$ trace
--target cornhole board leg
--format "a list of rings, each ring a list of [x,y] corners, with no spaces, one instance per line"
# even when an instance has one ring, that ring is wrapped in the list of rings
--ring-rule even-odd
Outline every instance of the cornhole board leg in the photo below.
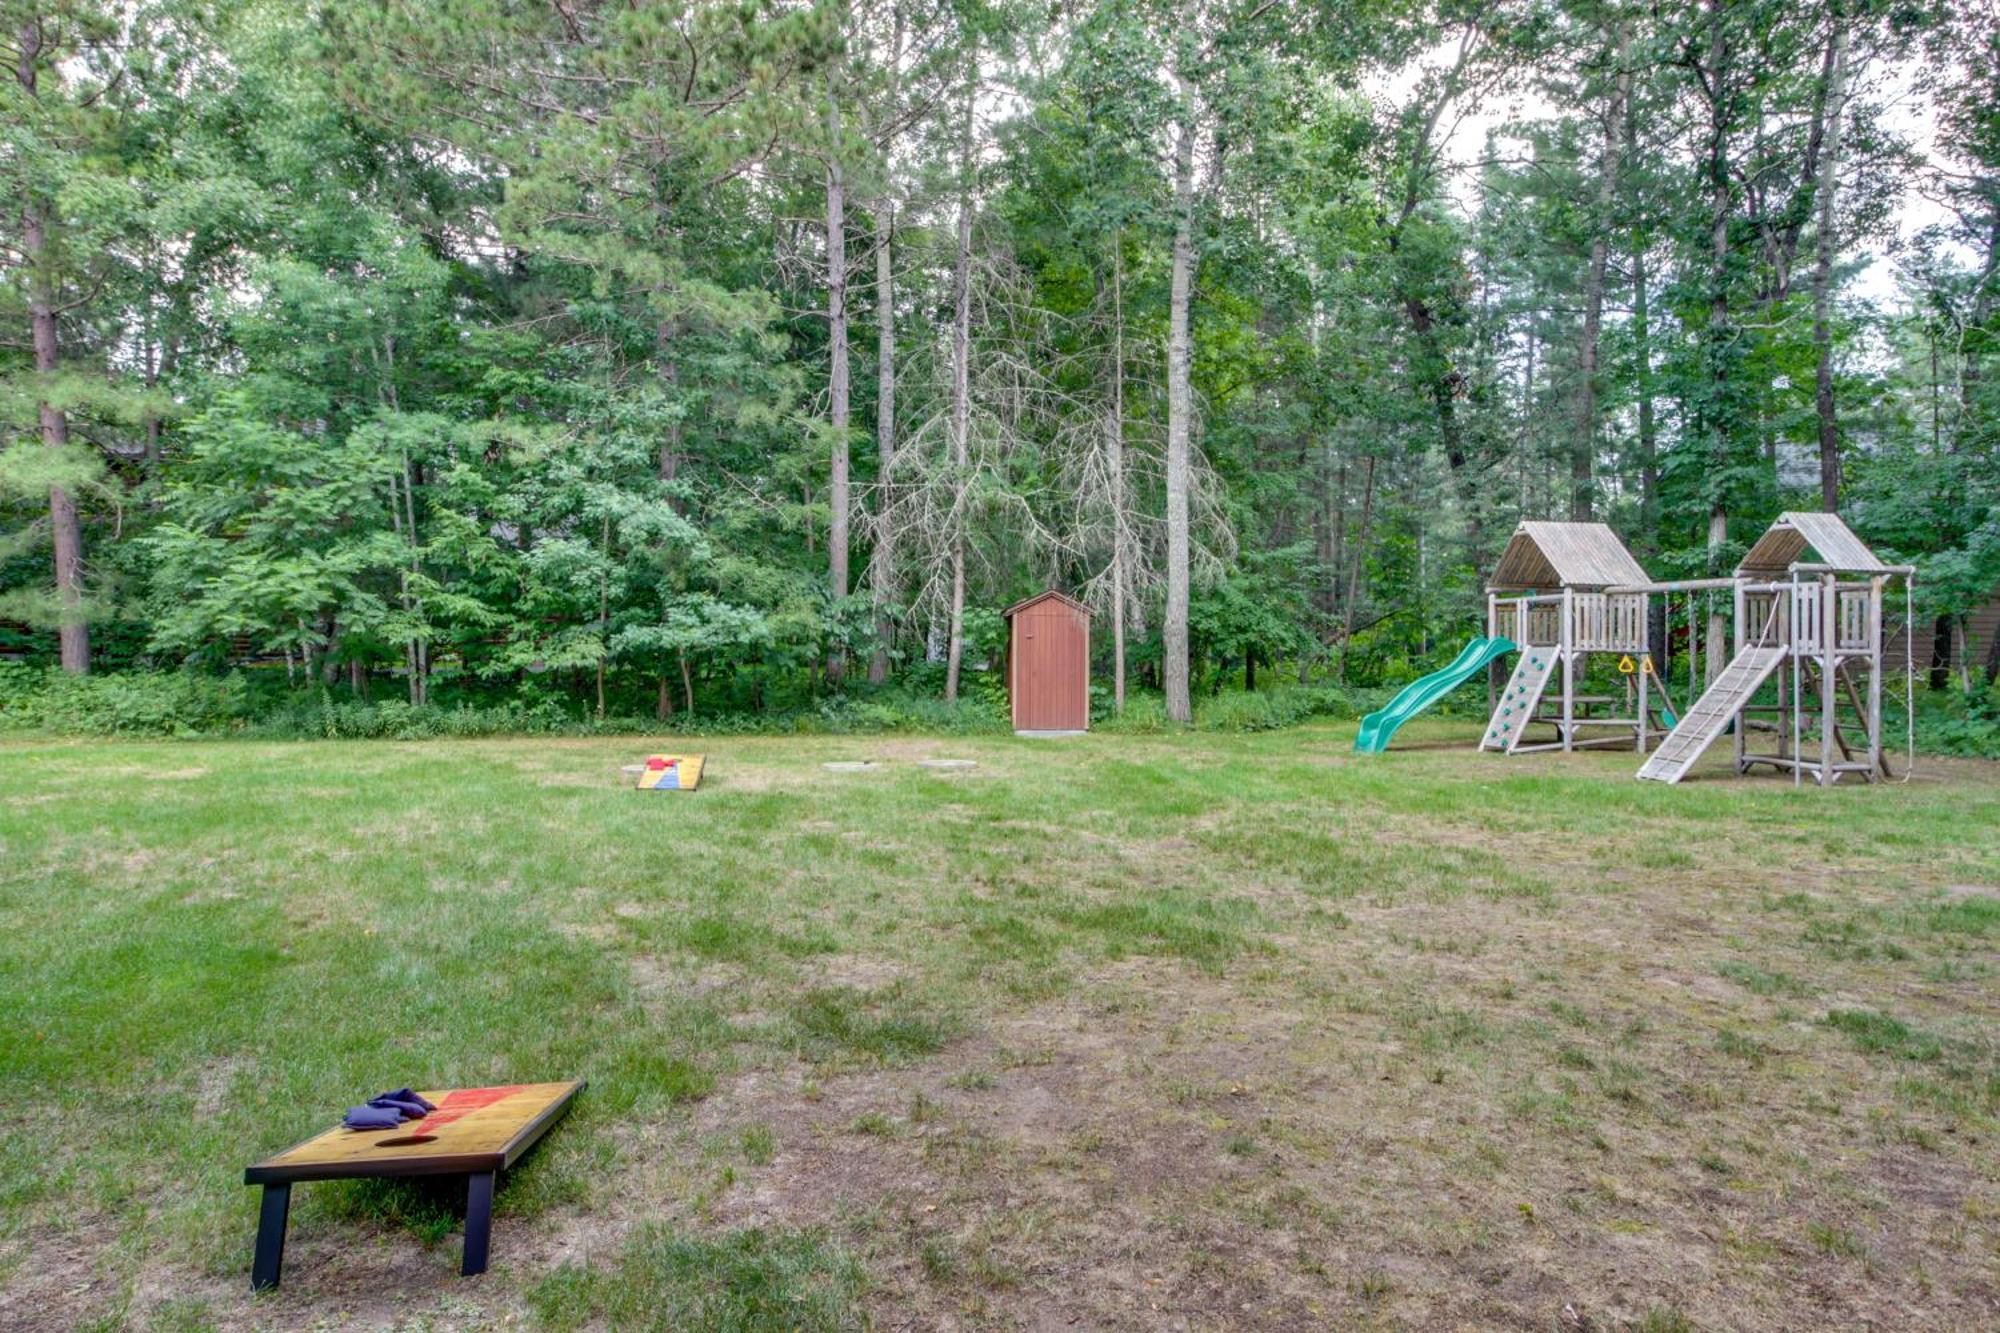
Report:
[[[489,1255],[492,1206],[496,1172],[473,1173],[468,1177],[466,1219],[461,1276],[475,1276],[487,1270]]]
[[[255,1248],[251,1283],[253,1290],[275,1289],[279,1284],[283,1258],[291,1184],[287,1182],[267,1183],[262,1191],[259,1227]]]

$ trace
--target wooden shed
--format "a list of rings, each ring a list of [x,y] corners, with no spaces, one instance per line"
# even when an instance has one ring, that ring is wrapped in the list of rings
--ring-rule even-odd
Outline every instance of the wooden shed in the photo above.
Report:
[[[1008,607],[1004,613],[1010,625],[1008,680],[1014,730],[1021,734],[1077,733],[1089,729],[1090,609],[1075,599],[1052,589]]]

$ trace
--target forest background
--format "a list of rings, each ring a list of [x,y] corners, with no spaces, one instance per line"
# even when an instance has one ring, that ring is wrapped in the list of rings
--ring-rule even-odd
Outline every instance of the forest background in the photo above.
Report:
[[[387,734],[600,727],[998,726],[1004,606],[1053,585],[1094,607],[1099,714],[1134,724],[1264,725],[1362,706],[1480,630],[1483,576],[1520,518],[1609,521],[1657,578],[1723,573],[1781,509],[1837,508],[1885,558],[1917,564],[1915,650],[1927,738],[1947,748],[2000,749],[2000,634],[1979,633],[2000,569],[2000,20],[1988,6],[1866,0],[1508,0],[1504,3],[916,0],[355,0],[337,5],[3,0],[0,49],[0,727]]]

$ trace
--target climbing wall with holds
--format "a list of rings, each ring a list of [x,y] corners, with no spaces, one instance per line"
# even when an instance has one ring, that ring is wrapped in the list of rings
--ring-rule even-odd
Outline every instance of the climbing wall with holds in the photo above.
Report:
[[[1505,688],[1501,694],[1480,746],[1481,750],[1493,749],[1512,752],[1520,742],[1529,720],[1533,716],[1548,681],[1560,664],[1561,650],[1544,646],[1529,646],[1522,649]]]

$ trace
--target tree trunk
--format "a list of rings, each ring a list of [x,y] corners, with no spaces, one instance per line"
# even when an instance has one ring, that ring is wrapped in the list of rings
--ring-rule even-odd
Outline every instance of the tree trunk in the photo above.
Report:
[[[1726,404],[1728,394],[1726,348],[1731,338],[1729,292],[1730,219],[1733,205],[1727,157],[1727,138],[1731,117],[1728,84],[1729,47],[1724,29],[1723,0],[1710,0],[1708,72],[1710,108],[1706,170],[1711,199],[1710,243],[1711,260],[1707,358],[1710,381],[1705,424],[1712,464],[1720,473],[1728,468],[1730,426]],[[1715,571],[1727,540],[1727,497],[1718,489],[1711,501],[1707,544],[1711,574]],[[1718,613],[1709,616],[1705,679],[1713,684],[1728,653],[1723,616]]]
[[[1659,551],[1659,459],[1650,349],[1648,253],[1649,242],[1642,202],[1643,186],[1635,186],[1631,195],[1631,248],[1632,304],[1631,333],[1634,345],[1634,368],[1641,492],[1640,497],[1640,524],[1642,545],[1650,552]],[[1624,145],[1622,161],[1639,163],[1637,118],[1630,67],[1629,31],[1621,27],[1621,72]]]
[[[868,681],[878,686],[887,680],[897,630],[891,609],[896,595],[894,473],[896,445],[896,331],[894,309],[894,204],[891,185],[895,134],[887,130],[879,144],[882,185],[873,213],[877,342],[877,419],[878,523],[871,555],[870,578],[877,641],[868,669]],[[892,123],[900,111],[900,79],[906,27],[901,3],[892,5],[893,34],[882,101]]]
[[[849,592],[848,541],[850,494],[849,457],[850,381],[845,242],[845,182],[841,160],[841,120],[837,98],[831,85],[828,92],[827,125],[829,140],[826,187],[826,259],[828,278],[829,354],[829,431],[831,439],[828,546],[830,593],[838,604]],[[829,650],[826,667],[828,682],[838,685],[844,674],[844,646],[836,642]]]
[[[1593,502],[1601,325],[1606,271],[1620,166],[1620,134],[1624,118],[1621,104],[1630,82],[1624,70],[1625,44],[1621,36],[1616,45],[1619,68],[1612,100],[1603,119],[1602,152],[1597,194],[1597,217],[1594,224],[1586,285],[1582,337],[1577,432],[1571,463],[1571,521],[1586,522],[1593,518]]]
[[[969,483],[971,266],[974,114],[973,88],[966,88],[961,125],[961,173],[954,280],[954,308],[950,426],[954,496],[951,532],[951,585],[945,697],[948,702],[958,699],[963,658],[963,622],[968,515],[964,512]]]
[[[1192,401],[1191,384],[1190,299],[1193,262],[1193,94],[1184,71],[1176,74],[1181,104],[1174,159],[1174,228],[1172,244],[1168,352],[1168,419],[1166,475],[1167,568],[1164,619],[1162,627],[1162,660],[1166,716],[1171,722],[1188,723],[1192,718],[1189,684],[1189,496]]]
[[[1934,691],[1942,691],[1948,687],[1952,655],[1954,632],[1954,617],[1948,613],[1936,617],[1933,627],[1932,643],[1927,682],[1928,688]]]
[[[1843,112],[1845,99],[1847,30],[1844,20],[1837,17],[1830,41],[1824,158],[1819,188],[1815,267],[1813,281],[1814,313],[1813,337],[1817,350],[1816,397],[1821,497],[1822,508],[1831,513],[1838,508],[1841,483],[1840,434],[1835,406],[1830,308],[1836,220],[1835,206],[1839,180]]]
[[[77,674],[88,673],[90,665],[89,631],[83,608],[83,550],[79,515],[74,498],[66,487],[54,484],[49,490],[54,576],[58,605],[59,662],[63,670]],[[30,276],[30,317],[35,369],[40,377],[52,377],[59,368],[58,316],[56,298],[43,265],[47,236],[47,217],[38,205],[30,205],[23,213],[22,249]],[[70,444],[66,411],[43,398],[38,407],[40,434],[46,448],[66,453]],[[33,95],[33,65],[23,57],[23,81]]]
[[[656,720],[665,721],[671,718],[674,712],[674,705],[668,677],[664,672],[657,676],[656,711]]]
[[[1346,684],[1348,656],[1354,628],[1359,583],[1368,545],[1375,489],[1376,458],[1371,454],[1364,464],[1364,490],[1352,550],[1352,561],[1343,602],[1343,624],[1337,662],[1336,678],[1342,685]]]
[[[1704,658],[1704,685],[1712,685],[1721,672],[1730,652],[1727,617],[1718,605],[1708,616]],[[1719,503],[1711,509],[1708,536],[1709,561],[1711,570],[1715,569],[1727,540],[1727,516],[1723,507]]]
[[[1637,428],[1640,469],[1642,542],[1649,551],[1656,552],[1660,549],[1659,524],[1660,467],[1650,351],[1648,279],[1646,257],[1648,242],[1642,227],[1635,234],[1632,253],[1633,305],[1631,329],[1634,346],[1637,405]]]
[[[1972,339],[1967,338],[1959,381],[1959,416],[1951,451],[1956,452],[1971,420],[1973,407],[1983,376],[1987,337],[1984,332],[1992,315],[1996,300],[2000,298],[2000,239],[2000,210],[1995,210],[1988,228],[1987,251],[1976,288],[1976,293],[1967,326],[1968,330],[1977,331],[1979,346],[1976,351]]]
[[[871,583],[876,621],[877,645],[869,663],[868,679],[871,684],[882,684],[887,678],[895,631],[890,609],[894,596],[894,507],[893,474],[896,445],[895,390],[895,336],[893,277],[893,205],[883,202],[874,213],[877,339],[877,379],[878,527],[871,565]]]
[[[1126,695],[1126,628],[1127,548],[1128,544],[1123,433],[1124,397],[1124,337],[1122,295],[1122,234],[1114,237],[1112,284],[1113,311],[1112,388],[1106,443],[1113,527],[1112,576],[1112,621],[1114,664],[1114,712],[1119,715],[1123,713]]]
[[[655,333],[658,378],[662,391],[670,406],[674,406],[678,397],[678,362],[673,345],[678,333],[677,325],[671,321],[661,321]],[[683,432],[679,414],[672,414],[658,448],[657,475],[662,482],[674,482],[683,463]],[[676,513],[682,512],[683,506],[679,499],[670,496],[668,503]]]

